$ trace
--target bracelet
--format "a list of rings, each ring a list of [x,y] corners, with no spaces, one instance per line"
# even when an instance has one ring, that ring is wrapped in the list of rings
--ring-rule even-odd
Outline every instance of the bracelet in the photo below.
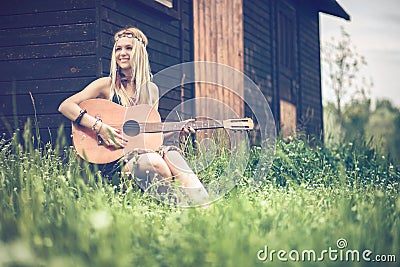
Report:
[[[80,123],[84,114],[88,113],[87,112],[86,110],[80,110],[80,114],[78,116],[75,120],[74,122],[79,125],[80,125]]]
[[[96,120],[92,127],[92,130],[95,131],[96,131],[97,134],[96,127],[98,123],[98,122],[102,122],[102,120],[98,117],[96,117]],[[100,131],[101,126],[99,129]]]
[[[96,132],[96,133],[98,136],[102,128],[103,124],[103,123],[100,119],[101,123],[101,124],[99,128]]]

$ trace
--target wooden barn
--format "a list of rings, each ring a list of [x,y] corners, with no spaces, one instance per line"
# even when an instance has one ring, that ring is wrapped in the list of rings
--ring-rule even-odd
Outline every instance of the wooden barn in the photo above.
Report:
[[[64,123],[68,132],[70,123],[56,110],[62,100],[81,89],[96,77],[108,76],[113,33],[127,26],[138,26],[149,38],[148,50],[153,73],[176,64],[193,61],[211,61],[226,64],[246,74],[259,86],[269,103],[277,123],[285,135],[296,128],[308,134],[319,136],[322,132],[322,111],[320,57],[319,12],[341,17],[349,21],[349,16],[335,0],[182,0],[60,0],[56,1],[40,0],[16,0],[0,2],[0,132],[9,134],[17,127],[22,128],[27,118],[37,119],[42,140],[54,139],[59,126]],[[202,96],[212,97],[198,86],[193,85],[167,97],[163,109],[168,109],[186,99]],[[246,113],[243,104],[239,104],[239,112]],[[236,99],[226,99],[228,104]]]

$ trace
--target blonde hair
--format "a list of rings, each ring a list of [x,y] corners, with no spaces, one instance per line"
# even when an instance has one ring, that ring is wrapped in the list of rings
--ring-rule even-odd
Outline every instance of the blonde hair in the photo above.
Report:
[[[156,86],[151,83],[152,76],[146,47],[148,43],[148,40],[144,33],[138,29],[133,27],[130,27],[119,31],[114,36],[114,41],[115,41],[112,53],[110,71],[111,82],[110,93],[110,101],[116,93],[120,100],[120,101],[123,106],[130,106],[134,104],[145,104],[154,105],[157,100],[158,96],[153,96],[152,93],[151,86]],[[121,73],[116,60],[116,49],[117,41],[123,37],[128,37],[132,39],[132,52],[130,58],[132,84],[136,90],[135,103],[132,103],[126,89],[121,81]]]

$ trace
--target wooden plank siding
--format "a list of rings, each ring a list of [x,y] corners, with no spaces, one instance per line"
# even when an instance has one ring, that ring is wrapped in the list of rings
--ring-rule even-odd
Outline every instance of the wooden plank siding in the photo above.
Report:
[[[282,86],[294,86],[291,91],[295,95],[289,96],[294,107],[296,116],[295,121],[298,128],[308,134],[319,136],[322,131],[322,110],[321,87],[319,32],[319,23],[318,12],[313,5],[291,0],[264,0],[256,1],[244,0],[243,7],[244,19],[244,71],[259,87],[264,94],[270,106],[279,128],[282,118],[288,121],[293,121],[287,114],[280,114],[288,109],[281,106],[281,101],[286,101],[288,90]],[[279,76],[282,71],[279,64],[280,50],[278,39],[278,16],[279,8],[283,9],[281,4],[292,6],[295,12],[296,30],[295,73],[293,85],[281,82]],[[251,115],[248,110],[246,114]]]
[[[243,2],[244,48],[244,72],[259,88],[263,93],[267,100],[274,114],[276,114],[277,103],[273,102],[276,100],[274,89],[275,74],[274,57],[274,32],[273,30],[274,20],[272,1],[268,0],[258,1],[250,1],[246,0]],[[252,116],[250,109],[247,107],[245,114],[250,117]]]
[[[15,115],[18,116],[18,127],[22,129],[27,119],[35,120],[34,108],[29,92],[32,94],[37,114],[36,118],[39,124],[41,134],[44,140],[49,140],[51,135],[55,136],[55,132],[62,121],[62,116],[58,113],[57,108],[62,99],[83,87],[90,80],[96,77],[96,11],[95,2],[87,0],[79,1],[42,1],[39,5],[36,1],[22,0],[3,1],[0,5],[0,115],[2,119],[0,126],[0,132],[10,133],[9,125],[14,125]]]
[[[317,10],[311,5],[297,5],[297,16],[299,27],[298,33],[299,37],[299,54],[300,82],[298,118],[299,129],[309,135],[313,135],[323,140],[323,111],[322,104],[321,81],[320,54],[319,19]]]
[[[214,62],[227,65],[243,73],[243,4],[242,0],[219,0],[215,1],[199,0],[193,0],[193,29],[194,61],[203,61]],[[204,77],[211,77],[213,81],[217,81],[217,84],[201,83],[196,83],[195,90],[195,97],[213,99],[224,103],[240,116],[244,116],[244,104],[242,99],[228,89],[222,87],[221,85],[228,82],[234,85],[239,95],[243,95],[243,81],[226,81],[233,78],[225,76],[221,71],[214,72],[206,67],[203,69],[195,69],[196,80],[200,80]],[[206,114],[210,107],[207,104],[196,106],[196,115]],[[222,118],[225,111],[223,106],[219,105],[215,111],[215,117]]]

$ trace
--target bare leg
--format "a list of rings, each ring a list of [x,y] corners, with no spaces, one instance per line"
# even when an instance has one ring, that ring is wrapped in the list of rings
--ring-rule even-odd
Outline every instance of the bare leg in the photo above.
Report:
[[[168,166],[161,156],[157,153],[146,153],[141,155],[140,154],[135,166],[131,166],[135,163],[130,161],[131,169],[134,167],[136,168],[134,170],[136,175],[140,177],[144,177],[149,174],[153,174],[153,175],[150,176],[154,176],[155,173],[166,179],[171,179],[172,175],[172,174]]]
[[[172,174],[168,166],[161,156],[157,153],[146,153],[138,156],[137,161],[136,159],[132,159],[126,164],[125,169],[126,171],[133,172],[136,179],[135,179],[139,186],[144,190],[151,190],[147,192],[155,195],[159,194],[158,198],[163,194],[167,193],[172,178]]]
[[[178,151],[167,151],[163,159],[158,153],[148,153],[139,155],[137,162],[133,159],[128,162],[125,167],[125,171],[134,172],[134,176],[139,178],[138,182],[140,187],[145,190],[159,181],[163,181],[162,186],[157,188],[159,193],[164,193],[166,192],[173,176],[174,178],[180,182],[180,189],[187,199],[182,199],[178,205],[185,206],[195,205],[193,206],[203,205],[208,202],[209,195],[200,181],[188,165],[186,161]]]
[[[187,196],[188,196],[191,203],[196,206],[206,204],[209,200],[209,196],[206,190],[195,173],[191,169],[185,160],[179,152],[175,151],[168,151],[165,155],[164,159],[170,170],[175,179],[179,181],[182,189]]]

